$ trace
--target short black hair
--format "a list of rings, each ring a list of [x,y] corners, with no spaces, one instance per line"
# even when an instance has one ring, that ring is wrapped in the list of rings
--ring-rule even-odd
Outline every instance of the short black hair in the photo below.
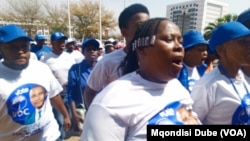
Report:
[[[145,13],[149,15],[149,11],[148,11],[147,7],[141,4],[135,3],[137,4],[133,4],[127,7],[121,12],[118,20],[119,24],[119,28],[121,29],[122,28],[127,28],[127,25],[129,21],[135,14],[140,13],[140,12]]]

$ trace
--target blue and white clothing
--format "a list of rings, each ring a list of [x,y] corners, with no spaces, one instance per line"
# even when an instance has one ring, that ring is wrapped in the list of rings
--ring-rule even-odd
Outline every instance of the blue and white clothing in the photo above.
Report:
[[[29,140],[50,141],[54,141],[59,137],[60,133],[58,129],[59,128],[57,123],[52,112],[52,107],[50,102],[50,98],[52,98],[58,94],[62,91],[62,87],[53,75],[48,66],[38,61],[30,60],[28,67],[23,70],[15,70],[8,68],[1,63],[0,64],[0,85],[1,83],[0,92],[0,139],[8,141],[24,141]],[[37,107],[33,104],[31,94],[32,89],[36,87],[40,87],[45,90],[41,100],[42,107]]]
[[[192,87],[195,85],[196,81],[198,81],[205,73],[207,66],[208,65],[203,64],[199,66],[195,67],[190,67],[183,63],[183,67],[179,74],[178,79],[186,89],[190,92],[192,91]]]
[[[123,76],[107,85],[95,98],[89,108],[84,122],[83,131],[81,135],[81,141],[95,141],[99,140],[106,141],[117,140],[122,141],[145,141],[147,136],[147,124],[186,124],[180,117],[183,113],[179,113],[178,108],[184,107],[191,110],[193,102],[188,91],[187,91],[176,78],[166,83],[157,83],[146,80],[140,76],[136,71]],[[196,117],[195,113],[190,112]],[[108,129],[107,127],[112,127]]]
[[[68,84],[67,86],[69,98],[69,102],[70,102],[74,101],[76,105],[83,104],[83,99],[82,95],[84,91],[86,86],[87,86],[87,80],[93,68],[93,66],[91,66],[85,61],[87,60],[83,60],[81,63],[77,64],[75,64],[70,68],[68,76]]]
[[[238,73],[241,79],[235,79],[229,78],[224,75],[222,75],[218,67],[215,67],[212,71],[208,73],[199,80],[193,88],[192,93],[191,91],[191,96],[194,101],[193,109],[197,114],[199,118],[203,124],[229,124],[246,125],[250,125],[250,92],[249,94],[250,88],[244,77],[244,75],[240,69]]]
[[[52,48],[46,45],[42,45],[44,46],[42,48],[37,46],[38,45],[33,45],[30,50],[30,51],[35,53],[37,57],[38,61],[39,60],[43,57],[50,52],[52,52]]]

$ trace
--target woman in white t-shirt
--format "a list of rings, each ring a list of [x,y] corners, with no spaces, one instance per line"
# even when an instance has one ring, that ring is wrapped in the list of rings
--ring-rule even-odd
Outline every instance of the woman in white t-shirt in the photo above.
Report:
[[[240,68],[243,66],[250,65],[250,51],[249,47],[250,43],[250,30],[239,22],[229,22],[221,25],[213,31],[209,42],[209,46],[212,52],[216,53],[219,60],[219,65],[210,72],[205,75],[196,83],[191,92],[191,96],[194,101],[194,110],[203,124],[227,124],[250,125],[250,92],[250,88],[248,83],[247,83],[243,73]]]
[[[188,124],[200,124],[195,114],[192,110],[192,106],[193,102],[188,91],[186,90],[176,78],[182,67],[182,61],[184,57],[184,50],[182,44],[182,38],[180,30],[177,25],[165,18],[153,18],[141,23],[136,30],[135,35],[131,43],[131,47],[124,61],[120,66],[123,71],[123,76],[117,80],[113,81],[96,96],[87,113],[84,123],[83,131],[81,135],[81,141],[98,141],[96,140],[109,141],[114,140],[125,141],[146,140],[147,134],[147,125],[172,124],[177,124],[181,125]]]

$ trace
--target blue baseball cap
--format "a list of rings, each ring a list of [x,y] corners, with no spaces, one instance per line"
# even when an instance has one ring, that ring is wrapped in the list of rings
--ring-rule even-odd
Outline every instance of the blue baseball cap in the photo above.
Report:
[[[250,21],[250,9],[243,11],[238,17],[237,21],[243,23],[243,24],[249,21]]]
[[[82,50],[84,50],[84,49],[87,45],[91,44],[98,48],[99,48],[100,44],[99,43],[96,39],[90,38],[85,40],[84,40],[82,44]]]
[[[209,43],[209,47],[211,51],[212,52],[214,53],[216,49],[217,46],[222,44],[228,41],[239,38],[247,36],[250,36],[250,30],[245,26],[239,22],[235,21],[231,21],[233,22],[228,22],[223,24],[219,26],[212,32]]]
[[[56,31],[58,32],[53,32],[51,35],[50,41],[51,40],[52,41],[56,40],[63,39],[67,40],[69,38],[66,36],[61,32]]]
[[[186,49],[194,46],[199,44],[203,44],[208,45],[208,43],[204,38],[201,32],[197,30],[191,30],[189,31],[183,35],[183,47]]]
[[[21,28],[21,27],[14,24],[11,24],[7,25],[0,27],[0,42],[3,43],[11,42],[11,41],[21,38],[26,39],[28,41],[33,41],[33,39],[27,36],[27,35],[24,29]]]
[[[40,34],[38,34],[35,36],[35,40],[47,40],[44,35]]]

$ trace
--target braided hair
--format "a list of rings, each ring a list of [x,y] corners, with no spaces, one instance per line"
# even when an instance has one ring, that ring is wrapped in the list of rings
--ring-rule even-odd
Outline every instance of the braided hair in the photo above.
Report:
[[[137,55],[136,51],[137,47],[139,49],[147,47],[153,46],[155,41],[156,35],[157,31],[158,33],[158,28],[161,22],[165,20],[169,20],[166,18],[153,18],[146,21],[139,25],[132,40],[129,45],[130,46],[127,55],[123,61],[118,68],[122,70],[122,75],[124,75],[134,71],[138,69],[139,67]]]

